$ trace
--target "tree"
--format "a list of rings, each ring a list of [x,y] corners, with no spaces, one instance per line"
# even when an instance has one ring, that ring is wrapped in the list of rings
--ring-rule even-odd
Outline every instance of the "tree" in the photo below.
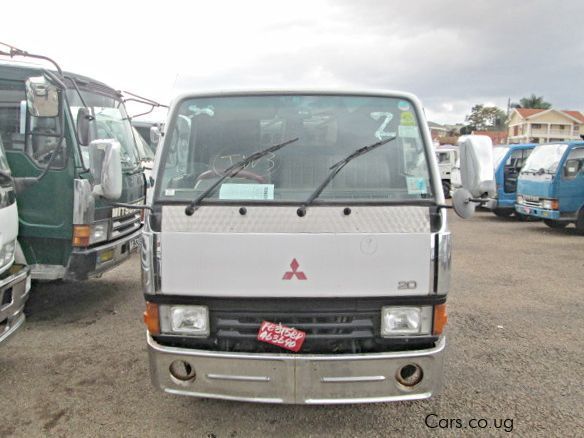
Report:
[[[485,106],[481,104],[477,104],[472,107],[471,112],[465,119],[470,124],[466,125],[468,129],[477,130],[500,130],[504,129],[506,117],[506,113],[498,107],[492,106]]]
[[[531,94],[531,96],[525,97],[520,99],[519,103],[512,103],[511,106],[513,108],[522,108],[543,109],[548,109],[552,107],[551,103],[545,101],[543,96],[536,96],[535,94]]]

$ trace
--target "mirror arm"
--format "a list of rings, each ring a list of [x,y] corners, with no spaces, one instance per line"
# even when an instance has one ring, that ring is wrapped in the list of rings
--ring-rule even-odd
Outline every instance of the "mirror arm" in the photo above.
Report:
[[[9,48],[11,50],[8,52],[0,51],[0,55],[8,56],[12,58],[16,56],[27,57],[44,60],[54,65],[60,75],[62,75],[62,70],[58,64],[52,59],[46,56],[40,55],[32,54],[28,52],[17,48],[8,44],[0,42],[0,44]]]

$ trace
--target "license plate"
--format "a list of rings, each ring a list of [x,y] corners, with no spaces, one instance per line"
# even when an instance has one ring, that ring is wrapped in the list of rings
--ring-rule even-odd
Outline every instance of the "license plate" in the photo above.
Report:
[[[129,251],[132,252],[137,249],[140,245],[141,237],[139,237],[132,239],[129,243]]]
[[[299,352],[306,337],[306,333],[300,330],[282,325],[266,321],[263,321],[258,331],[257,340],[263,342],[281,347],[281,348],[295,352]]]

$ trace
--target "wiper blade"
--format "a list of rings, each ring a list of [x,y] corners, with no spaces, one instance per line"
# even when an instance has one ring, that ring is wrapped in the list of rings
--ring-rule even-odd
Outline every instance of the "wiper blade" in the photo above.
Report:
[[[202,193],[185,208],[185,214],[191,216],[198,208],[201,201],[212,193],[224,181],[228,178],[234,177],[250,163],[258,159],[271,152],[274,152],[290,144],[297,142],[300,138],[296,137],[296,138],[277,144],[265,149],[256,152],[230,166],[224,172],[222,177],[220,178],[206,190]]]
[[[345,158],[334,164],[329,168],[331,171],[323,182],[319,185],[301,206],[298,210],[298,216],[304,216],[306,212],[306,208],[315,200],[345,166],[352,160],[396,139],[397,135],[389,138],[364,147],[359,148]]]

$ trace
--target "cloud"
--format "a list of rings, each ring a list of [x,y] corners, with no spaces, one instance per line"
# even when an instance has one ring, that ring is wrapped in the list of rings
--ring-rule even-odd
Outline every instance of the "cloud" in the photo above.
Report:
[[[230,88],[241,86],[276,87],[347,87],[401,89],[413,92],[421,98],[430,116],[439,122],[462,121],[473,104],[490,102],[504,107],[509,96],[513,101],[532,93],[542,95],[559,108],[584,109],[581,95],[584,73],[584,43],[580,33],[580,19],[584,14],[584,3],[579,0],[513,2],[502,0],[478,1],[447,0],[443,1],[305,0],[285,3],[264,1],[217,1],[212,3],[168,1],[163,6],[153,7],[140,2],[117,2],[102,0],[99,7],[86,11],[73,1],[64,16],[62,8],[46,8],[41,1],[26,2],[26,10],[42,10],[43,14],[23,12],[25,7],[12,2],[3,6],[3,16],[26,17],[26,26],[19,20],[4,20],[2,37],[19,46],[54,57],[68,69],[89,75],[115,86],[166,101],[174,94],[185,89]]]

